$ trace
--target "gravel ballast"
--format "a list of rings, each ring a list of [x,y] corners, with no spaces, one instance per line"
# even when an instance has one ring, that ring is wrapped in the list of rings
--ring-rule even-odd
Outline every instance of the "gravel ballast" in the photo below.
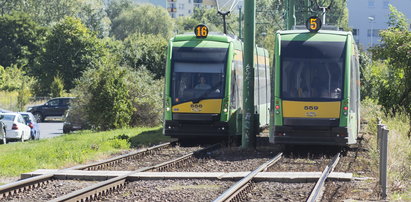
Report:
[[[0,201],[22,201],[29,202],[44,201],[48,201],[61,196],[72,192],[92,185],[98,183],[94,181],[88,181],[66,180],[54,180],[47,183],[39,186],[41,187],[34,188],[30,190],[15,194],[6,198],[4,198]]]
[[[166,170],[169,172],[233,172],[252,171],[275,156],[278,153],[268,150],[250,151],[244,150],[244,151],[238,148],[225,148],[211,152],[210,152],[205,155],[197,157],[190,166],[185,167],[181,168],[173,168]]]
[[[254,184],[254,187],[251,192],[248,193],[245,201],[253,201],[257,202],[266,201],[306,201],[310,194],[312,189],[315,185],[315,183],[290,183],[268,182],[258,182]]]
[[[177,147],[172,147],[158,151],[158,152],[151,154],[149,154],[140,158],[131,160],[125,160],[113,166],[106,167],[101,169],[102,170],[119,171],[131,171],[136,170],[140,168],[151,166],[167,161],[171,160],[192,152],[202,149],[201,147],[183,147],[175,146]]]
[[[235,182],[229,181],[199,180],[144,180],[142,181],[129,182],[124,189],[117,191],[110,195],[100,198],[100,201],[157,201],[161,202],[168,201],[184,201],[186,202],[191,201],[195,202],[206,201],[211,201],[216,198],[233,184]]]

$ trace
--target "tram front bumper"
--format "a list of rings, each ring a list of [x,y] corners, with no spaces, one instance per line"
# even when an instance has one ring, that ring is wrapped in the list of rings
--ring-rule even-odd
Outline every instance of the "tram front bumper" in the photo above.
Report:
[[[174,138],[187,137],[223,137],[228,136],[228,123],[219,121],[212,122],[194,121],[165,121],[164,130],[163,128],[164,135],[169,136]]]
[[[275,126],[273,134],[270,134],[270,143],[279,144],[288,144],[321,145],[338,145],[342,146],[347,145],[348,141],[348,132],[346,127],[321,127],[317,128],[313,127],[307,127],[299,126],[301,127],[279,126]]]

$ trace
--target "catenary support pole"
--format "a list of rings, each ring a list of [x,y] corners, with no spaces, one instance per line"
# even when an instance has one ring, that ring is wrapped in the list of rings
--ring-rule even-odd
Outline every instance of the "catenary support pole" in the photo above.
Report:
[[[296,24],[295,9],[295,0],[288,0],[287,11],[287,30],[289,30],[293,29]]]
[[[255,32],[255,0],[248,0],[244,2],[244,65],[243,69],[244,73],[243,88],[243,102],[242,133],[242,148],[255,148],[256,139],[254,125],[254,66]]]
[[[237,7],[239,8],[239,23],[238,21],[239,25],[239,38],[241,41],[242,37],[242,7],[241,6]]]

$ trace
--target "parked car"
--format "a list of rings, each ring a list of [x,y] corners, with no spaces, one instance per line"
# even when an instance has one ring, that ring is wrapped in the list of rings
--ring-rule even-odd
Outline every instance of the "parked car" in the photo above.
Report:
[[[7,143],[6,136],[6,127],[4,123],[3,123],[1,119],[4,117],[2,116],[4,115],[0,114],[0,139],[2,140],[3,144],[6,144]]]
[[[29,112],[19,112],[19,114],[21,114],[25,121],[26,125],[28,125],[31,129],[31,139],[36,140],[40,139],[40,130],[39,125],[36,120],[33,114]]]
[[[45,104],[41,105],[28,107],[27,112],[31,112],[34,116],[35,117],[37,122],[43,122],[47,116],[63,116],[66,110],[68,110],[70,104],[70,100],[74,99],[71,97],[61,97],[59,98],[54,98],[46,102]]]
[[[6,126],[6,138],[9,139],[17,139],[23,142],[30,139],[31,135],[30,136],[31,131],[30,127],[26,125],[24,119],[20,114],[16,113],[2,113],[3,116],[1,120]]]
[[[85,120],[79,115],[74,113],[70,110],[67,110],[67,111],[64,117],[63,129],[63,133],[69,133],[73,131],[87,129],[91,128],[89,126],[89,125],[86,120]]]

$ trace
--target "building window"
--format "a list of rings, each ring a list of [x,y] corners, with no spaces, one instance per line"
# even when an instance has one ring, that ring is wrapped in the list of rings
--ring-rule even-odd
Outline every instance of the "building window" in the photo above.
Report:
[[[368,8],[375,8],[375,0],[368,0]]]
[[[174,18],[176,17],[175,13],[171,13],[171,17]]]
[[[203,3],[203,0],[193,0],[194,3]]]
[[[179,9],[184,9],[184,4],[179,4]]]
[[[191,10],[190,8],[188,11],[188,12],[190,15],[192,11]]]
[[[191,0],[188,0],[188,3],[191,4]]]
[[[183,17],[185,15],[183,14],[179,14],[180,17]]]
[[[359,29],[354,29],[352,30],[353,36],[358,36],[359,34]]]

